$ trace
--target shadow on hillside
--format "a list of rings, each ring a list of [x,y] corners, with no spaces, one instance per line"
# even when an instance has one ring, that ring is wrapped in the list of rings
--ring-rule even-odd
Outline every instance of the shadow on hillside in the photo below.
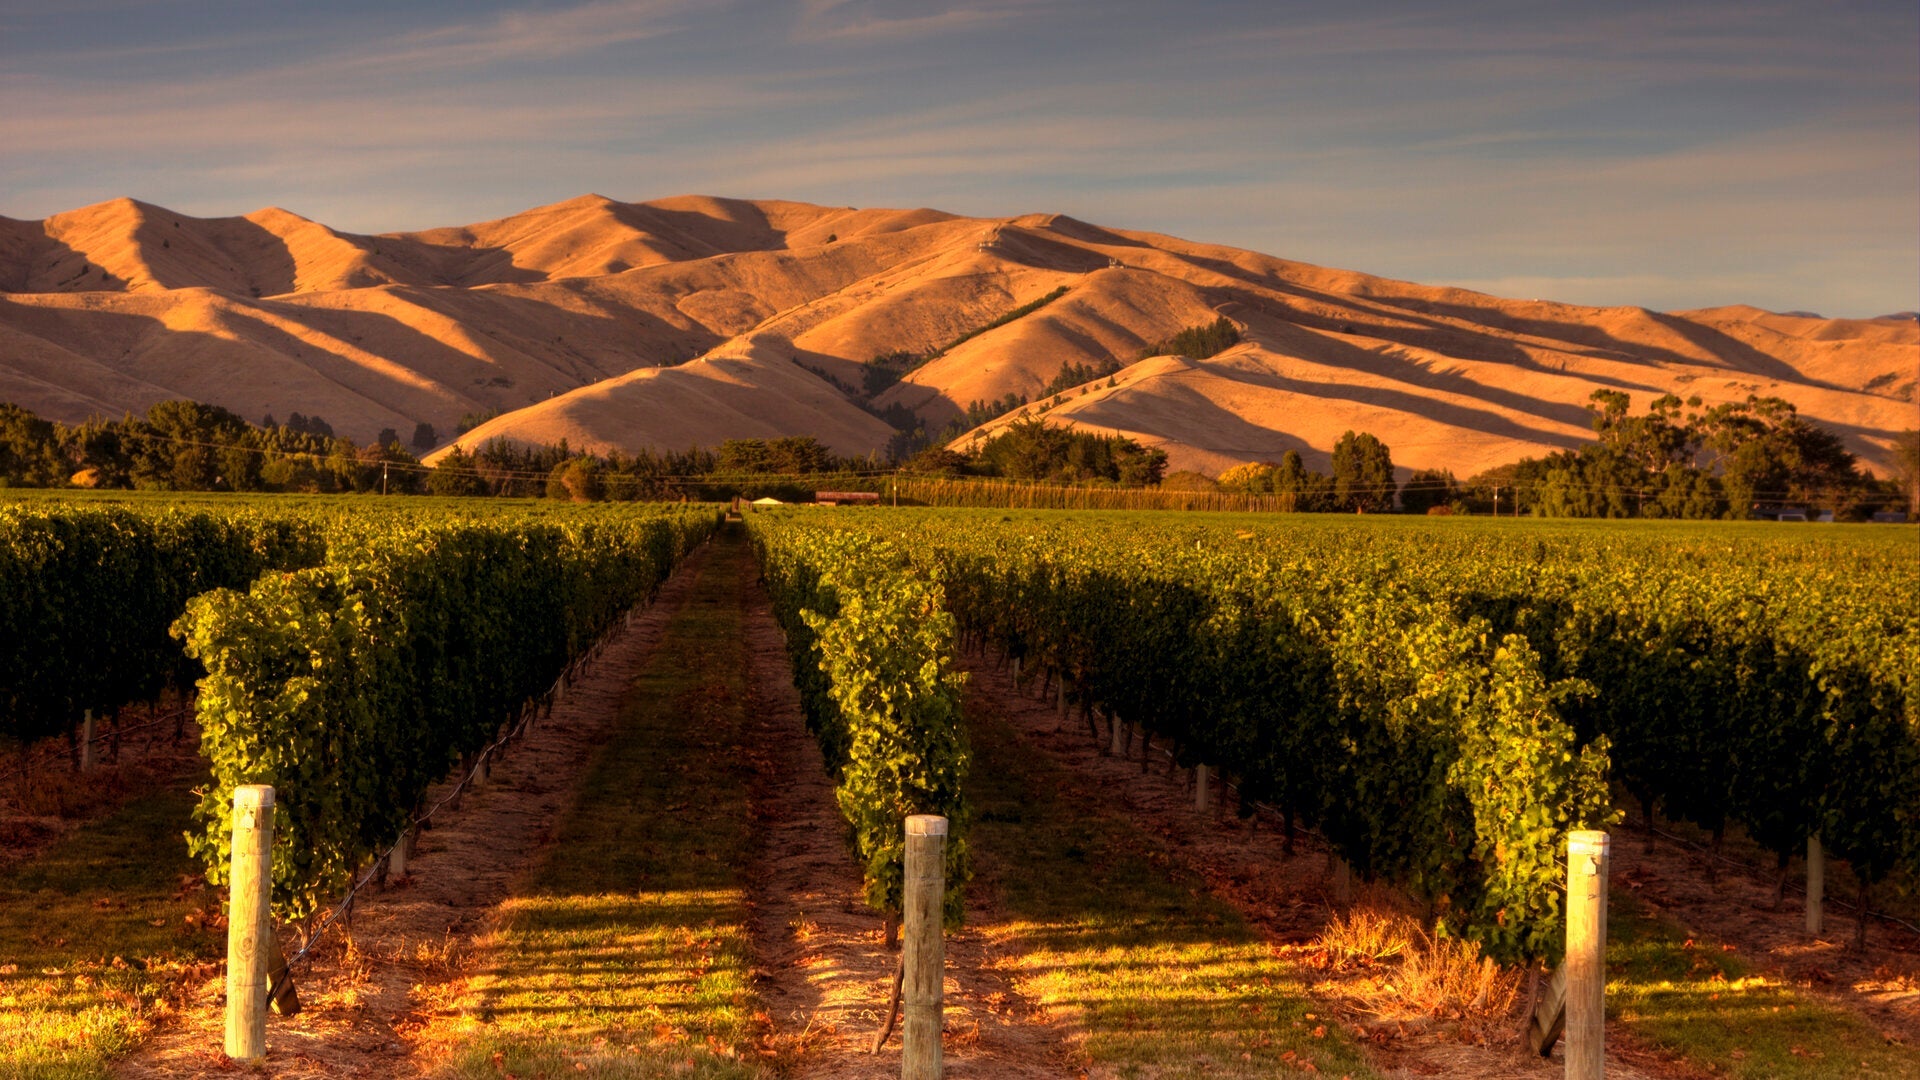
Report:
[[[1086,274],[1109,266],[1108,256],[1073,244],[1054,239],[1032,229],[1008,226],[1002,228],[992,242],[991,253],[1002,260],[1031,268],[1065,273]]]
[[[1583,323],[1518,317],[1494,307],[1469,304],[1451,304],[1407,298],[1379,297],[1377,301],[1407,311],[1440,315],[1505,332],[1520,334],[1600,350],[1635,360],[1694,366],[1716,364],[1730,370],[1782,382],[1840,390],[1847,389],[1809,377],[1785,362],[1705,324],[1671,314],[1641,309],[1640,317],[1679,336],[1699,349],[1705,357],[1683,353],[1662,345],[1619,336],[1599,326]]]
[[[676,248],[681,259],[693,259],[738,252],[779,250],[786,247],[786,236],[774,228],[762,208],[744,200],[716,199],[715,203],[730,216],[718,217],[696,211],[628,203],[615,203],[611,212],[623,225],[652,237],[663,246]]]
[[[1189,443],[1205,450],[1255,460],[1277,461],[1289,450],[1298,451],[1306,467],[1324,471],[1330,461],[1329,451],[1316,448],[1284,430],[1259,426],[1224,408],[1195,391],[1180,387],[1180,392],[1163,399],[1165,404],[1144,415],[1137,402],[1128,402],[1125,389],[1112,397],[1091,403],[1073,412],[1073,419],[1136,434],[1150,446],[1158,437]],[[1160,428],[1154,421],[1169,412],[1177,413],[1182,430],[1206,432],[1204,444]]]
[[[1361,371],[1428,390],[1459,394],[1544,420],[1584,429],[1589,427],[1591,416],[1582,404],[1548,400],[1472,379],[1457,370],[1442,370],[1434,359],[1405,357],[1371,349],[1308,331],[1295,325],[1283,324],[1272,328],[1267,344],[1272,351],[1318,363]],[[1557,378],[1620,385],[1617,380],[1594,380],[1528,364],[1528,369]],[[1627,384],[1625,389],[1644,389]]]
[[[1416,390],[1354,385],[1290,377],[1263,367],[1251,368],[1225,364],[1209,364],[1203,369],[1211,376],[1262,389],[1288,392],[1312,399],[1347,402],[1405,413],[1470,431],[1568,449],[1588,440],[1583,436],[1540,428],[1488,409],[1439,401]],[[1181,430],[1208,432],[1207,449],[1250,448],[1270,441],[1275,432],[1248,422],[1197,391],[1189,391],[1155,412],[1178,411]],[[1530,406],[1524,411],[1542,418],[1585,426],[1586,412],[1576,406],[1559,406],[1517,396],[1513,400]],[[1151,430],[1150,415],[1144,420],[1138,408],[1125,408],[1125,391],[1111,406],[1116,425],[1144,431]],[[1416,386],[1421,381],[1444,384],[1450,376],[1415,368],[1408,372]],[[1078,413],[1089,420],[1101,416],[1108,403],[1101,402]],[[1163,387],[1169,384],[1170,376],[1158,380]],[[1476,387],[1477,396],[1486,397],[1484,390]],[[1364,429],[1364,423],[1355,423],[1355,429]]]

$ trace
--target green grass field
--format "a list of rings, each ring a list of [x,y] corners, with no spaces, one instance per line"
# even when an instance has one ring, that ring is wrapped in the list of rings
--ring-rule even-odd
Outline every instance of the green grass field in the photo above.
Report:
[[[748,697],[741,597],[753,571],[750,553],[738,538],[717,540],[685,606],[672,619],[541,860],[507,902],[497,945],[486,955],[447,1076],[461,1077],[540,1076],[741,1078],[760,1075],[752,1047],[760,1033],[749,985],[751,955],[745,894],[750,845],[748,799],[750,769],[734,751],[743,735]]]
[[[1007,924],[987,928],[1015,957],[1011,965],[1023,994],[1085,1030],[1084,1063],[1116,1077],[1222,1078],[1310,1075],[1376,1076],[1342,1027],[1317,1014],[1306,969],[1277,953],[1233,908],[1213,897],[1199,877],[1179,869],[1159,840],[1103,810],[1087,782],[1047,762],[999,718],[975,713],[970,725],[976,757],[968,793],[977,814],[974,845],[984,871],[992,874]]]
[[[194,797],[184,790],[161,789],[135,799],[0,877],[0,1076],[25,1080],[73,1080],[106,1076],[111,1063],[131,1050],[168,1008],[168,984],[225,957],[225,931],[207,920],[201,890],[191,885],[200,868],[189,856],[184,838]]]

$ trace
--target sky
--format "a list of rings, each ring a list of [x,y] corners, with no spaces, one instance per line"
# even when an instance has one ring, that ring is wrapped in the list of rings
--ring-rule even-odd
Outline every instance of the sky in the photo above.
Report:
[[[987,217],[1046,211],[1398,278],[1520,297],[1673,310],[1729,303],[1861,317],[1920,308],[1920,4],[1897,2],[1338,3],[938,0],[452,0],[304,3],[150,0],[0,1],[0,215],[31,219],[125,195],[207,217],[278,205],[348,232],[412,230],[491,219],[590,192],[632,201],[689,193],[795,199],[832,205],[928,207]]]

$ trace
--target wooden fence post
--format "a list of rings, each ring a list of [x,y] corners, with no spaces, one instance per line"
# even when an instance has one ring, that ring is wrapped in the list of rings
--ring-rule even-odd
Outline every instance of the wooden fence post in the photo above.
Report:
[[[234,791],[230,869],[231,894],[229,909],[225,1053],[236,1060],[255,1060],[264,1056],[264,1027],[267,1002],[269,954],[274,950],[270,917],[271,859],[273,830],[274,790],[270,785],[239,786]]]
[[[1124,722],[1115,712],[1109,711],[1110,736],[1108,755],[1125,759],[1127,746],[1126,735],[1127,730]]]
[[[938,1080],[942,1075],[942,1053],[944,950],[943,946],[944,864],[948,819],[937,815],[912,815],[905,822],[905,872],[903,906],[903,1039],[902,1080]]]
[[[1565,1059],[1567,1080],[1602,1080],[1604,1064],[1604,1008],[1607,893],[1609,870],[1609,836],[1604,831],[1572,831],[1568,838],[1567,920],[1565,970],[1566,974]]]
[[[80,741],[80,771],[84,773],[90,771],[93,765],[93,742],[95,731],[94,709],[89,708],[85,710]]]
[[[410,842],[410,830],[401,833],[389,856],[388,880],[397,881],[405,877],[407,870],[408,849]]]
[[[1208,807],[1208,767],[1203,763],[1194,766],[1194,799],[1193,806],[1196,811],[1204,812]]]
[[[1824,859],[1824,854],[1819,834],[1809,834],[1807,844],[1806,867],[1806,897],[1805,922],[1807,933],[1817,938],[1823,931]]]

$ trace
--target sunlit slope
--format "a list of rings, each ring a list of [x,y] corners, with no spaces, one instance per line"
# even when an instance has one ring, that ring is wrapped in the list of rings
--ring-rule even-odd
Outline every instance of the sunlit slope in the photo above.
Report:
[[[891,433],[871,413],[903,407],[937,430],[978,402],[1039,396],[1068,366],[1124,372],[1071,389],[1046,415],[1165,446],[1177,466],[1212,470],[1294,449],[1319,462],[1348,428],[1381,435],[1402,465],[1470,471],[1575,443],[1589,434],[1582,405],[1595,387],[1625,390],[1643,404],[1666,391],[1720,402],[1762,393],[1785,397],[1871,458],[1913,419],[1920,330],[1913,320],[1825,320],[1732,306],[1678,314],[1517,300],[1392,280],[1050,215],[975,220],[929,210],[857,209],[693,196],[630,204],[591,194],[485,223],[375,236],[343,232],[281,209],[203,219],[123,198],[33,222],[0,218],[0,396],[64,421],[141,409],[170,396],[212,401],[253,419],[315,413],[355,440],[428,422],[445,440],[465,415],[503,413],[468,437],[600,447],[684,447],[743,435],[813,434],[849,453],[881,448]],[[1225,315],[1243,329],[1244,344],[1212,359],[1139,359],[1178,331]],[[902,353],[914,358],[900,383],[869,396],[868,361]]]
[[[478,427],[458,441],[469,449],[497,439],[540,446],[565,440],[570,447],[596,452],[683,451],[698,446],[712,447],[727,439],[772,438],[805,432],[847,457],[884,452],[893,429],[848,402],[832,385],[798,366],[781,348],[744,343],[677,367],[644,369],[528,407]]]

